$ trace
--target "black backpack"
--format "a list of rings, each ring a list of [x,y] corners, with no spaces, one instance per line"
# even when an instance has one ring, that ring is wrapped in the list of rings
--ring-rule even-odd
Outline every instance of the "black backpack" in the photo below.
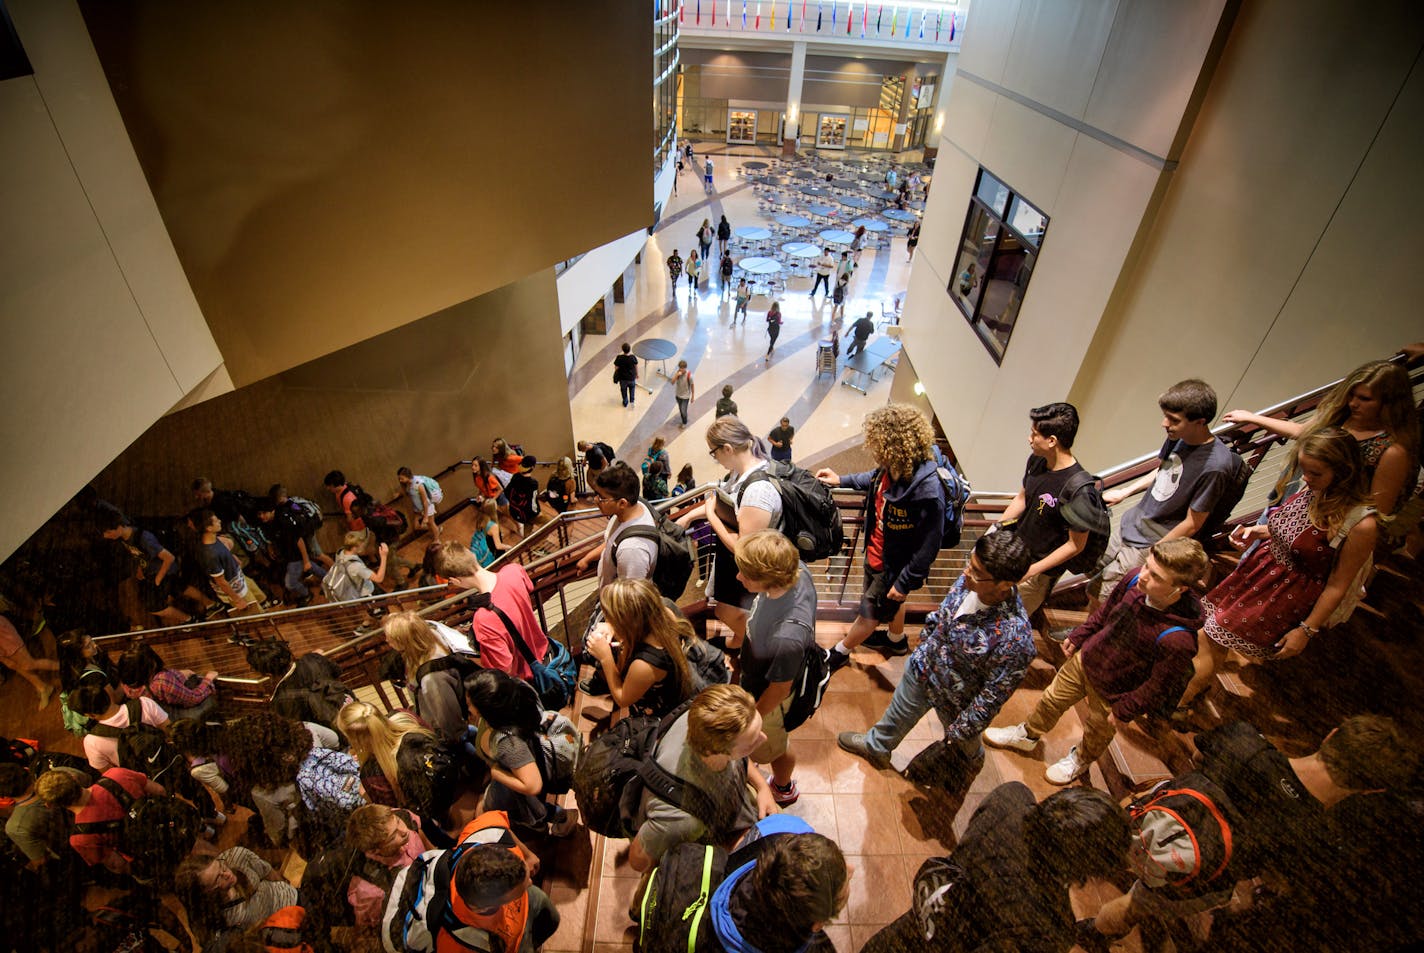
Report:
[[[696,694],[712,685],[730,683],[731,673],[726,661],[725,654],[719,648],[702,638],[694,637],[683,642],[684,652],[692,679],[692,694]]]
[[[1250,480],[1254,473],[1254,468],[1238,454],[1233,451],[1235,466],[1221,495],[1213,507],[1202,527],[1193,537],[1205,544],[1209,543],[1214,535],[1221,531],[1233,511],[1243,498]]]
[[[134,857],[135,873],[142,877],[168,877],[182,860],[191,853],[202,827],[198,809],[183,799],[174,796],[163,795],[138,798],[128,807],[119,838],[121,851]]]
[[[821,647],[813,640],[805,649],[801,670],[793,684],[791,692],[791,701],[783,717],[783,726],[788,732],[800,726],[818,710],[831,677],[829,650]]]
[[[657,555],[649,578],[663,596],[675,600],[682,596],[691,577],[695,562],[694,546],[685,529],[660,512],[648,507],[657,522],[657,526],[635,525],[623,530],[615,541],[610,558],[616,560],[618,543],[627,538],[640,538],[656,540]]]
[[[185,785],[180,776],[186,777],[186,762],[162,729],[142,722],[143,711],[140,699],[127,699],[126,706],[129,724],[122,728],[95,723],[88,731],[99,737],[116,739],[119,766],[143,773],[151,780],[171,791]]]
[[[396,871],[366,857],[364,853],[344,844],[322,851],[308,862],[301,877],[299,905],[306,910],[308,919],[304,924],[311,939],[318,949],[335,949],[330,936],[331,928],[355,926],[354,912],[348,900],[348,888],[353,877],[359,876],[381,889],[390,890]],[[413,827],[414,821],[406,816],[405,821]]]
[[[682,843],[665,852],[650,876],[639,905],[639,929],[634,941],[634,953],[686,953],[700,948],[713,933],[708,909],[713,892],[725,877],[729,853],[720,847],[691,843]]]
[[[509,506],[510,516],[518,523],[524,524],[531,523],[536,519],[541,510],[538,498],[539,490],[537,481],[527,474],[515,474],[511,478],[506,490]]]
[[[418,732],[406,735],[398,746],[396,760],[400,788],[409,807],[421,816],[431,816],[440,792],[453,792],[459,781],[459,767],[448,749],[431,735]]]
[[[747,486],[757,480],[771,480],[779,493],[782,503],[781,530],[799,549],[802,561],[809,563],[840,553],[844,542],[844,535],[841,516],[830,489],[807,470],[784,461],[769,461],[766,467],[753,472],[739,490],[737,500],[738,506]]]
[[[1064,569],[1070,574],[1090,574],[1097,571],[1107,548],[1111,531],[1111,515],[1101,496],[1097,477],[1085,471],[1081,471],[1068,478],[1061,493],[1061,502],[1066,505],[1081,493],[1085,494],[1091,511],[1091,524],[1087,527],[1089,535],[1083,550],[1064,563]]]

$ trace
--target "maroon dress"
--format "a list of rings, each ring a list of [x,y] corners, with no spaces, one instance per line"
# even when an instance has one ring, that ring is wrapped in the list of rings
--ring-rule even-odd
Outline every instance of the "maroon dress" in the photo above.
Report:
[[[1269,537],[1202,600],[1206,613],[1205,634],[1218,644],[1252,658],[1268,658],[1276,653],[1275,643],[1309,615],[1327,582],[1339,550],[1331,547],[1328,532],[1311,525],[1307,512],[1312,494],[1308,488],[1295,493],[1268,517]]]

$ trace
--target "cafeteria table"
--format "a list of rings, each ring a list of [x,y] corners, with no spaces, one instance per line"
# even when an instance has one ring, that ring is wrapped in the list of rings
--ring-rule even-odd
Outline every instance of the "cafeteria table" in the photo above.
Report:
[[[882,217],[896,221],[910,223],[917,221],[917,217],[913,212],[897,209],[888,209],[879,213]]]
[[[782,214],[776,216],[774,220],[779,224],[792,228],[800,228],[808,226],[811,222],[806,217],[793,214]]]
[[[819,237],[825,242],[832,244],[849,245],[854,239],[854,235],[848,231],[836,229],[827,229],[819,233]]]
[[[768,239],[771,234],[768,228],[757,226],[746,226],[738,228],[734,231],[735,236],[742,239],[754,241]]]
[[[861,218],[853,221],[852,224],[857,227],[863,227],[870,232],[881,232],[888,231],[889,226],[877,219],[869,218]]]
[[[806,210],[812,214],[824,217],[833,215],[836,211],[835,207],[825,205],[815,204],[813,205],[808,205]]]
[[[743,168],[745,169],[758,171],[767,169],[769,167],[768,163],[759,161],[748,161],[743,163]]]
[[[863,211],[875,208],[875,204],[869,199],[856,196],[850,196],[848,197],[840,197],[838,200],[841,205]]]
[[[813,258],[818,257],[822,247],[814,243],[794,241],[781,246],[783,251],[794,258]]]
[[[649,338],[634,343],[631,347],[632,353],[637,357],[645,361],[659,361],[662,365],[659,371],[660,376],[666,378],[666,360],[677,354],[677,346],[671,341],[665,339]],[[639,384],[650,396],[653,391],[645,385]]]
[[[842,384],[867,395],[868,389],[876,380],[875,374],[897,356],[901,346],[900,342],[892,338],[885,337],[868,346],[849,359],[845,365]]]

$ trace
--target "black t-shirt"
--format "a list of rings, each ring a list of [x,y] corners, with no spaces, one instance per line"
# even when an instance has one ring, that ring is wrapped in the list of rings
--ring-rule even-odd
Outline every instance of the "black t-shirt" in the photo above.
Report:
[[[636,380],[638,359],[630,354],[619,354],[614,360],[616,371],[616,376],[619,381],[631,381]]]
[[[669,713],[684,700],[678,686],[674,663],[668,653],[660,647],[647,643],[642,643],[634,649],[632,659],[643,662],[665,673],[664,677],[649,688],[638,702],[631,707],[636,711],[660,718]]]
[[[304,536],[302,529],[292,512],[287,507],[277,507],[272,520],[262,525],[262,530],[275,549],[277,558],[283,562],[293,562],[301,559],[300,551],[297,547],[297,541]]]
[[[868,339],[872,334],[874,330],[874,323],[868,318],[863,317],[853,323],[852,328],[855,337],[861,339]]]
[[[1068,541],[1069,525],[1064,516],[1065,502],[1062,496],[1063,488],[1072,476],[1084,470],[1077,462],[1066,468],[1055,471],[1048,470],[1046,460],[1035,455],[1029,457],[1023,482],[1026,509],[1013,529],[1028,547],[1032,559],[1037,561]]]

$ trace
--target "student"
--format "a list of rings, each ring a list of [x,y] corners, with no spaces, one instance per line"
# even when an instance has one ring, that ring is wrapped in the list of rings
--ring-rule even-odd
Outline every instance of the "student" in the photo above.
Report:
[[[513,447],[504,438],[497,438],[492,441],[491,450],[491,460],[496,469],[510,475],[517,473],[524,455],[522,451]]]
[[[716,234],[716,229],[710,224],[710,219],[704,218],[704,219],[696,234],[697,239],[700,251],[700,257],[705,260],[709,255],[712,242]]]
[[[490,605],[499,609],[511,620],[524,643],[531,649],[534,659],[544,661],[550,650],[549,639],[541,627],[532,602],[533,583],[524,568],[516,563],[504,566],[497,573],[481,567],[466,547],[452,542],[443,544],[435,554],[436,572],[448,580],[448,587],[455,592],[472,589],[489,595]],[[477,609],[473,617],[471,633],[480,646],[481,664],[525,680],[532,678],[532,672],[522,653],[513,645],[510,632],[493,609]]]
[[[359,865],[359,872],[352,875],[347,885],[346,899],[353,911],[356,927],[369,929],[379,927],[388,895],[397,873],[412,864],[428,848],[422,834],[424,829],[418,817],[384,804],[368,804],[355,810],[347,820],[346,845],[367,861]],[[454,846],[455,840],[448,838],[448,846]]]
[[[686,275],[690,293],[695,293],[699,291],[704,258],[695,248],[689,254],[686,264]]]
[[[944,742],[962,766],[963,777],[972,779],[983,765],[984,754],[979,735],[1023,679],[1036,654],[1032,630],[1015,586],[1030,562],[1027,547],[1015,534],[992,533],[977,539],[965,570],[927,622],[919,645],[910,656],[887,709],[879,722],[866,733],[845,732],[838,735],[838,746],[880,768],[890,767],[890,754],[930,708],[934,709],[944,729]]]
[[[260,924],[279,909],[298,903],[298,890],[265,860],[244,847],[234,846],[216,855],[196,854],[185,859],[174,874],[174,891],[182,902],[197,935],[211,937],[226,930],[247,930]]]
[[[37,710],[44,711],[48,706],[56,689],[56,673],[61,669],[58,661],[47,659],[36,659],[30,653],[19,633],[8,617],[0,614],[0,663],[6,668],[21,675],[36,691],[38,698]],[[48,677],[39,673],[50,673]]]
[[[792,462],[792,443],[795,433],[795,427],[791,426],[790,418],[784,417],[780,421],[778,427],[772,429],[768,435],[768,440],[771,448],[770,453],[771,459],[786,462]]]
[[[1217,400],[1214,390],[1202,380],[1190,379],[1175,384],[1158,398],[1166,440],[1159,454],[1159,467],[1128,484],[1103,492],[1103,501],[1112,506],[1143,490],[1151,488],[1114,528],[1104,557],[1106,562],[1089,584],[1090,597],[1095,601],[1113,590],[1120,580],[1142,566],[1152,545],[1162,539],[1195,538],[1230,485],[1241,459],[1225,444],[1213,436],[1208,426],[1216,414]]]
[[[66,809],[75,816],[68,843],[88,866],[102,866],[115,874],[128,874],[134,858],[120,851],[117,826],[110,823],[124,819],[128,809],[108,786],[117,785],[133,800],[166,794],[165,789],[139,772],[115,766],[104,770],[101,781],[87,787],[70,772],[53,768],[36,779],[36,796],[49,807]]]
[[[824,285],[825,291],[829,295],[831,291],[830,279],[836,269],[836,260],[828,247],[823,249],[823,254],[815,261],[815,281],[809,297],[814,297],[816,290]]]
[[[565,837],[573,833],[577,820],[561,807],[544,800],[544,778],[535,754],[536,748],[541,745],[538,730],[544,715],[536,692],[527,683],[497,670],[481,669],[466,684],[471,718],[475,723],[474,753],[489,767],[490,782],[483,796],[482,809],[506,812],[512,825],[535,834]]]
[[[387,543],[381,542],[377,547],[379,558],[378,568],[373,572],[359,556],[368,541],[367,533],[353,531],[346,534],[336,562],[342,576],[338,578],[337,590],[345,594],[344,601],[368,597],[375,594],[376,586],[385,584],[389,547]],[[343,576],[346,582],[340,581]]]
[[[409,467],[402,466],[398,470],[398,481],[410,497],[416,530],[429,531],[433,542],[438,543],[440,539],[439,525],[436,519],[436,505],[443,501],[443,492],[438,482],[429,476],[414,475]]]
[[[716,227],[716,234],[718,241],[719,249],[719,253],[725,256],[727,255],[727,247],[732,234],[732,229],[725,214],[720,217],[720,221]]]
[[[337,717],[337,727],[349,741],[351,754],[359,761],[363,793],[372,803],[408,809],[430,821],[426,827],[433,839],[444,840],[443,847],[453,843],[439,828],[458,792],[456,786],[458,770],[455,763],[437,750],[440,744],[434,733],[413,715],[399,710],[387,716],[368,703],[356,701],[343,707]]]
[[[70,699],[71,707],[81,714],[91,717],[95,721],[83,738],[83,751],[90,765],[98,772],[119,766],[118,747],[118,733],[130,725],[128,706],[129,699],[125,698],[122,702],[113,700],[106,687],[98,684],[86,684],[75,690]],[[152,697],[133,699],[139,703],[140,718],[143,723],[160,729],[168,723],[170,717]]]
[[[359,517],[353,517],[351,508],[353,503],[359,499],[359,495],[349,482],[341,470],[332,470],[324,477],[324,486],[332,494],[341,510],[346,516],[348,531],[361,531],[365,528]]]
[[[707,193],[712,193],[714,188],[713,177],[714,172],[713,163],[710,157],[706,157],[704,164],[704,186]]]
[[[866,491],[864,586],[857,617],[843,639],[831,650],[830,663],[833,672],[849,664],[851,651],[862,643],[889,655],[901,655],[909,650],[904,631],[906,597],[924,585],[940,548],[946,502],[938,475],[933,428],[921,412],[907,404],[892,403],[867,415],[863,420],[864,446],[876,463],[875,470],[842,476],[827,467],[817,471],[816,477],[830,486],[843,486]],[[876,631],[880,623],[888,624],[887,631]]]
[[[738,581],[755,597],[747,623],[745,640],[729,643],[729,648],[740,649],[740,685],[755,697],[758,713],[762,716],[765,741],[749,755],[754,762],[772,766],[770,784],[777,806],[793,805],[800,795],[793,776],[796,761],[783,720],[792,699],[792,688],[801,674],[807,649],[815,643],[816,589],[809,569],[801,562],[796,546],[780,531],[768,529],[740,537],[735,548]]]
[[[584,455],[586,485],[591,489],[598,474],[615,462],[615,454],[612,447],[605,443],[594,441],[579,441],[576,449]]]
[[[675,293],[677,289],[683,268],[683,259],[680,257],[677,249],[673,249],[672,253],[666,260],[666,264],[669,274],[669,282],[670,292],[675,298]]]
[[[211,510],[201,510],[195,515],[202,533],[201,542],[204,565],[217,598],[233,610],[240,612],[261,608],[267,599],[259,587],[245,576],[240,565],[226,544],[218,539],[222,526],[222,520]]]
[[[912,224],[907,234],[906,239],[907,250],[908,254],[907,261],[912,262],[919,241],[921,228],[921,224],[918,220]]]
[[[679,360],[676,371],[670,383],[673,388],[680,418],[680,428],[686,428],[688,421],[688,412],[690,403],[695,399],[695,385],[686,360]]]
[[[621,346],[621,353],[614,358],[614,380],[618,383],[623,406],[627,407],[635,405],[636,391],[636,383],[638,375],[638,359],[631,354],[631,346],[625,342]]]
[[[444,644],[427,621],[413,612],[399,612],[388,615],[382,624],[387,643],[402,657],[406,682],[412,693],[415,712],[435,733],[444,748],[455,758],[463,755],[469,720],[462,676],[473,672],[473,661],[466,664]],[[486,660],[482,645],[481,657],[485,664],[496,664],[493,658]],[[465,551],[472,563],[473,555]]]
[[[767,449],[736,416],[719,417],[708,427],[706,438],[709,454],[716,463],[729,471],[717,490],[709,493],[705,503],[686,512],[677,521],[686,528],[693,520],[705,519],[716,534],[716,554],[712,595],[716,600],[716,617],[733,632],[729,643],[739,643],[746,633],[747,613],[755,598],[737,578],[733,553],[741,536],[781,524],[782,499],[774,481],[764,478],[768,462]]]
[[[289,507],[279,506],[271,496],[259,500],[256,510],[256,517],[268,542],[268,554],[277,565],[283,568],[283,584],[288,602],[299,606],[308,604],[312,597],[305,580],[311,578],[319,579],[320,575],[312,564],[315,557],[310,554],[305,542],[306,528],[301,525],[300,519]]]
[[[769,362],[780,333],[783,321],[779,302],[773,302],[766,315],[767,329],[769,344],[764,361]]]
[[[655,436],[648,448],[641,464],[642,473],[646,476],[655,462],[660,462],[668,466],[670,471],[669,459],[666,449],[666,439],[661,436]]]
[[[840,260],[837,265],[836,276],[838,282],[844,281],[848,284],[855,271],[856,265],[849,251],[842,251]]]
[[[719,290],[721,299],[725,299],[731,290],[731,280],[735,267],[730,251],[724,251],[721,256],[719,264]]]
[[[597,561],[599,586],[604,586],[616,579],[650,579],[657,558],[658,540],[635,536],[619,542],[626,531],[635,525],[656,528],[657,522],[651,510],[640,498],[640,482],[636,473],[625,464],[619,463],[599,474],[594,483],[595,501],[600,511],[609,517],[604,533],[604,542],[580,558],[576,566],[582,573]]]
[[[298,547],[307,563],[317,562],[324,568],[330,568],[333,560],[323,552],[317,537],[321,527],[322,516],[319,504],[301,497],[291,495],[283,484],[273,484],[269,489],[268,496],[275,504],[279,512],[290,514],[304,531],[300,538]]]
[[[863,948],[863,953],[901,953],[908,950],[938,950],[941,930],[951,936],[954,948],[981,951],[1031,951],[1035,953],[1066,953],[1074,947],[1076,930],[1069,889],[1085,885],[1090,879],[1109,879],[1123,869],[1132,837],[1127,813],[1106,794],[1093,789],[1075,788],[1055,793],[1039,804],[1026,784],[1011,782],[997,786],[975,811],[948,860],[963,874],[954,881],[954,891],[966,891],[974,900],[946,901],[945,922],[932,922],[936,933],[930,937],[918,911],[914,908],[874,935]],[[933,885],[915,886],[929,907]]]
[[[866,315],[853,323],[847,337],[854,337],[851,345],[847,348],[846,355],[848,360],[864,349],[869,338],[874,332],[873,312],[867,311]]]
[[[1027,546],[1033,560],[1019,586],[1019,593],[1027,613],[1031,615],[1043,604],[1063,570],[1063,564],[1082,551],[1088,540],[1091,515],[1084,511],[1088,501],[1086,493],[1065,494],[1065,487],[1076,476],[1084,472],[1074,457],[1071,450],[1079,425],[1078,412],[1072,404],[1059,402],[1031,409],[1030,455],[1021,487],[1004,512],[1002,523],[1013,526],[1014,531]]]
[[[1081,775],[1106,752],[1118,726],[1145,716],[1169,715],[1191,675],[1196,646],[1194,634],[1202,619],[1201,603],[1191,589],[1210,568],[1206,553],[1198,541],[1179,538],[1159,541],[1152,546],[1142,567],[1118,584],[1105,601],[1064,640],[1065,661],[1025,722],[985,731],[984,740],[992,746],[1030,752],[1070,707],[1083,700],[1083,737],[1062,759],[1047,767],[1045,775],[1050,784],[1068,784]]]
[[[572,460],[566,456],[560,458],[546,484],[544,496],[554,510],[559,513],[566,512],[576,496],[576,485]]]
[[[509,510],[511,518],[516,522],[522,536],[528,536],[533,529],[540,514],[539,489],[537,480],[533,475],[533,471],[537,464],[537,459],[530,454],[521,458],[518,471],[510,479],[506,487],[506,494],[509,500]]]
[[[136,642],[123,652],[118,661],[119,680],[126,698],[153,697],[172,719],[206,719],[217,706],[218,700],[214,684],[218,675],[217,671],[209,671],[201,676],[192,671],[167,668],[156,651],[147,642]]]
[[[731,324],[735,325],[738,313],[742,316],[742,324],[746,322],[751,292],[746,279],[742,278],[738,283],[736,290],[734,312]]]
[[[676,619],[655,587],[647,579],[616,579],[601,587],[598,598],[604,617],[588,636],[587,646],[606,682],[608,692],[617,708],[654,718],[662,718],[693,694],[693,684]]]
[[[715,417],[719,418],[727,416],[731,416],[735,417],[738,413],[738,408],[736,403],[732,400],[733,388],[732,384],[726,384],[722,390],[722,395],[717,402],[715,409]]]
[[[653,754],[658,764],[702,795],[699,800],[709,806],[709,816],[704,819],[645,790],[635,817],[637,832],[630,845],[628,860],[633,869],[646,874],[667,850],[679,843],[700,842],[730,847],[760,819],[778,811],[770,787],[759,771],[748,771],[747,757],[765,741],[760,713],[752,696],[739,686],[717,685],[705,689],[695,698],[687,711],[676,719],[658,740]]]
[[[833,322],[837,322],[844,317],[845,305],[848,293],[849,276],[843,276],[837,279],[832,294],[833,307],[831,315]]]
[[[145,629],[153,626],[153,616],[166,625],[180,625],[194,620],[190,614],[173,604],[178,581],[177,558],[150,532],[139,529],[125,522],[121,513],[112,511],[100,514],[100,528],[103,538],[116,542],[133,558],[134,572],[130,580],[125,580],[120,589],[121,601],[132,607],[126,610],[130,623]],[[190,588],[184,594],[200,605],[203,601],[200,593]],[[4,655],[4,648],[0,645],[0,658]],[[24,672],[31,669],[15,669]]]
[[[673,496],[678,496],[689,491],[695,487],[696,483],[692,464],[687,463],[678,471],[676,482],[672,490]]]
[[[482,567],[488,567],[508,548],[503,544],[498,515],[498,508],[495,499],[487,499],[475,509],[474,525],[469,547]]]

